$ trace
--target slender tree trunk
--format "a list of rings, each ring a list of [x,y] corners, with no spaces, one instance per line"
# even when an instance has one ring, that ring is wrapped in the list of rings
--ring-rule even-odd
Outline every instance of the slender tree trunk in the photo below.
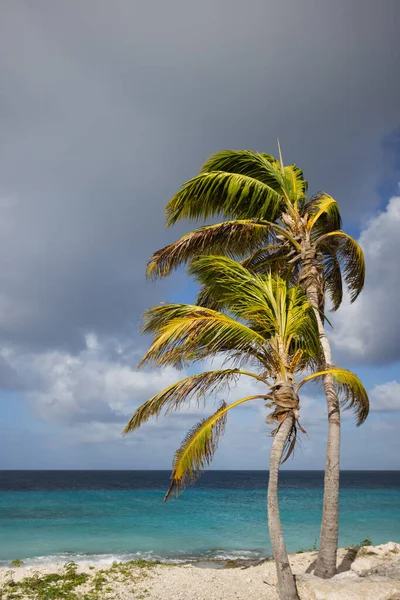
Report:
[[[316,567],[314,574],[319,577],[326,578],[332,577],[336,572],[337,555],[339,524],[339,489],[340,467],[340,411],[337,393],[332,376],[327,375],[323,378],[328,410],[328,434],[324,483],[323,509],[319,550]],[[326,368],[332,364],[330,347],[319,312],[316,311],[321,342],[323,349]]]
[[[268,488],[268,524],[273,554],[277,570],[278,586],[278,592],[281,600],[299,600],[295,582],[291,569],[283,536],[278,503],[278,476],[279,468],[285,444],[293,425],[294,418],[292,412],[288,414],[274,437],[270,454],[270,464]]]
[[[324,485],[323,508],[319,549],[316,567],[314,573],[318,577],[329,578],[335,575],[336,571],[339,524],[339,487],[340,465],[340,410],[337,392],[333,379],[330,375],[325,375],[324,380],[324,386],[327,404],[328,416],[328,434]],[[323,352],[324,362],[320,367],[328,368],[332,365],[331,350],[319,309],[320,305],[320,296],[318,286],[320,278],[315,261],[315,249],[309,246],[306,250],[301,266],[302,270],[299,281],[305,290],[310,302],[313,306],[318,324],[319,335]]]

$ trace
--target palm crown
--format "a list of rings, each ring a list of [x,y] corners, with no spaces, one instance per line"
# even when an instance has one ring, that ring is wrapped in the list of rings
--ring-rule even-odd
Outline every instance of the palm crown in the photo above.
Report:
[[[357,242],[341,230],[341,219],[337,202],[327,193],[318,193],[310,198],[306,196],[307,184],[302,171],[295,165],[284,166],[281,156],[279,161],[269,154],[243,151],[222,151],[211,156],[202,167],[200,174],[186,182],[181,189],[168,203],[166,209],[167,225],[172,225],[182,219],[203,220],[221,215],[229,220],[213,225],[197,228],[174,243],[156,252],[148,263],[148,276],[161,277],[168,275],[171,270],[201,254],[221,254],[238,258],[246,258],[244,264],[253,271],[264,273],[272,270],[291,280],[300,283],[306,290],[312,285],[319,287],[313,303],[323,310],[325,293],[329,294],[334,311],[340,306],[343,294],[342,277],[347,287],[353,302],[364,287],[365,265],[362,251]]]
[[[224,429],[227,411],[250,400],[265,400],[273,410],[266,422],[278,424],[275,433],[289,412],[298,420],[299,400],[297,392],[309,380],[320,377],[329,372],[335,381],[343,403],[355,410],[358,424],[364,421],[368,413],[368,397],[361,383],[353,373],[336,367],[310,375],[295,385],[294,376],[319,361],[321,350],[315,311],[303,291],[297,286],[290,287],[279,275],[251,273],[248,269],[229,258],[220,256],[203,256],[192,262],[190,270],[202,284],[208,287],[214,296],[218,294],[225,308],[225,312],[195,305],[181,304],[159,305],[145,312],[143,332],[153,334],[153,343],[140,364],[173,365],[177,367],[212,356],[223,355],[237,362],[230,368],[205,372],[187,377],[155,395],[136,410],[125,429],[125,433],[133,431],[153,416],[179,409],[184,403],[196,398],[198,402],[239,377],[250,377],[266,385],[264,393],[243,398],[229,405],[223,403],[213,415],[201,421],[189,432],[175,456],[171,485],[166,497],[174,490],[178,491],[195,478],[204,467],[210,464],[220,436]],[[287,456],[292,451],[296,437],[295,424],[288,439]]]

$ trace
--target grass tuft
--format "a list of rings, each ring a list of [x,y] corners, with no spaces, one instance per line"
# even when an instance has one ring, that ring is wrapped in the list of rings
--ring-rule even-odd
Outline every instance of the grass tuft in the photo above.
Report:
[[[141,584],[148,576],[149,571],[160,562],[157,561],[134,560],[127,562],[115,562],[108,568],[96,570],[91,568],[92,573],[78,572],[78,566],[73,562],[66,563],[61,571],[42,575],[36,573],[19,581],[13,580],[13,571],[9,571],[9,577],[0,588],[0,600],[112,600],[118,598],[113,592],[113,583],[118,582],[124,584],[125,588],[130,587],[138,599],[145,599],[148,595],[148,589],[141,589]],[[20,566],[18,563],[12,566]]]

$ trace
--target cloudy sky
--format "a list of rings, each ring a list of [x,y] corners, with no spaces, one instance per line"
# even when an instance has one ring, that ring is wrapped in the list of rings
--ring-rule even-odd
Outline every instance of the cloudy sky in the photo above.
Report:
[[[247,148],[274,153],[279,136],[286,162],[296,161],[304,169],[312,191],[325,189],[340,202],[346,229],[360,240],[366,255],[368,274],[365,290],[355,305],[345,303],[333,320],[332,339],[335,363],[356,370],[370,392],[372,411],[367,423],[357,430],[350,415],[344,415],[342,468],[399,468],[400,382],[400,312],[397,305],[400,287],[400,85],[399,2],[395,0],[287,0],[279,3],[268,0],[139,1],[135,0],[0,0],[0,468],[169,468],[175,447],[198,417],[193,408],[146,426],[135,436],[122,440],[121,431],[134,407],[182,375],[173,371],[136,371],[136,365],[148,342],[138,334],[142,310],[160,301],[192,301],[195,289],[182,272],[159,284],[145,282],[145,262],[154,250],[177,238],[189,225],[164,230],[163,206],[184,181],[192,176],[210,153],[225,148]],[[262,409],[248,407],[232,415],[214,463],[216,468],[266,468],[270,443]],[[323,468],[326,430],[325,404],[319,388],[310,387],[302,398],[302,424],[309,431],[289,468]],[[252,385],[243,383],[232,391],[231,399],[251,393]]]

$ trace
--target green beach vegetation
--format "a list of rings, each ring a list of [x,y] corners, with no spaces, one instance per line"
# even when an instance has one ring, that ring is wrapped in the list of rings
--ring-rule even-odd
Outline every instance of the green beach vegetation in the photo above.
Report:
[[[6,581],[0,588],[0,600],[105,600],[112,600],[120,596],[113,591],[115,583],[123,585],[126,590],[132,592],[134,599],[141,600],[147,598],[149,594],[145,586],[145,581],[154,566],[161,563],[155,561],[133,560],[126,562],[114,562],[110,567],[95,569],[90,574],[79,569],[78,565],[73,562],[66,563],[63,568],[57,571],[43,574],[35,573],[18,581],[14,580],[14,572],[10,570]]]

